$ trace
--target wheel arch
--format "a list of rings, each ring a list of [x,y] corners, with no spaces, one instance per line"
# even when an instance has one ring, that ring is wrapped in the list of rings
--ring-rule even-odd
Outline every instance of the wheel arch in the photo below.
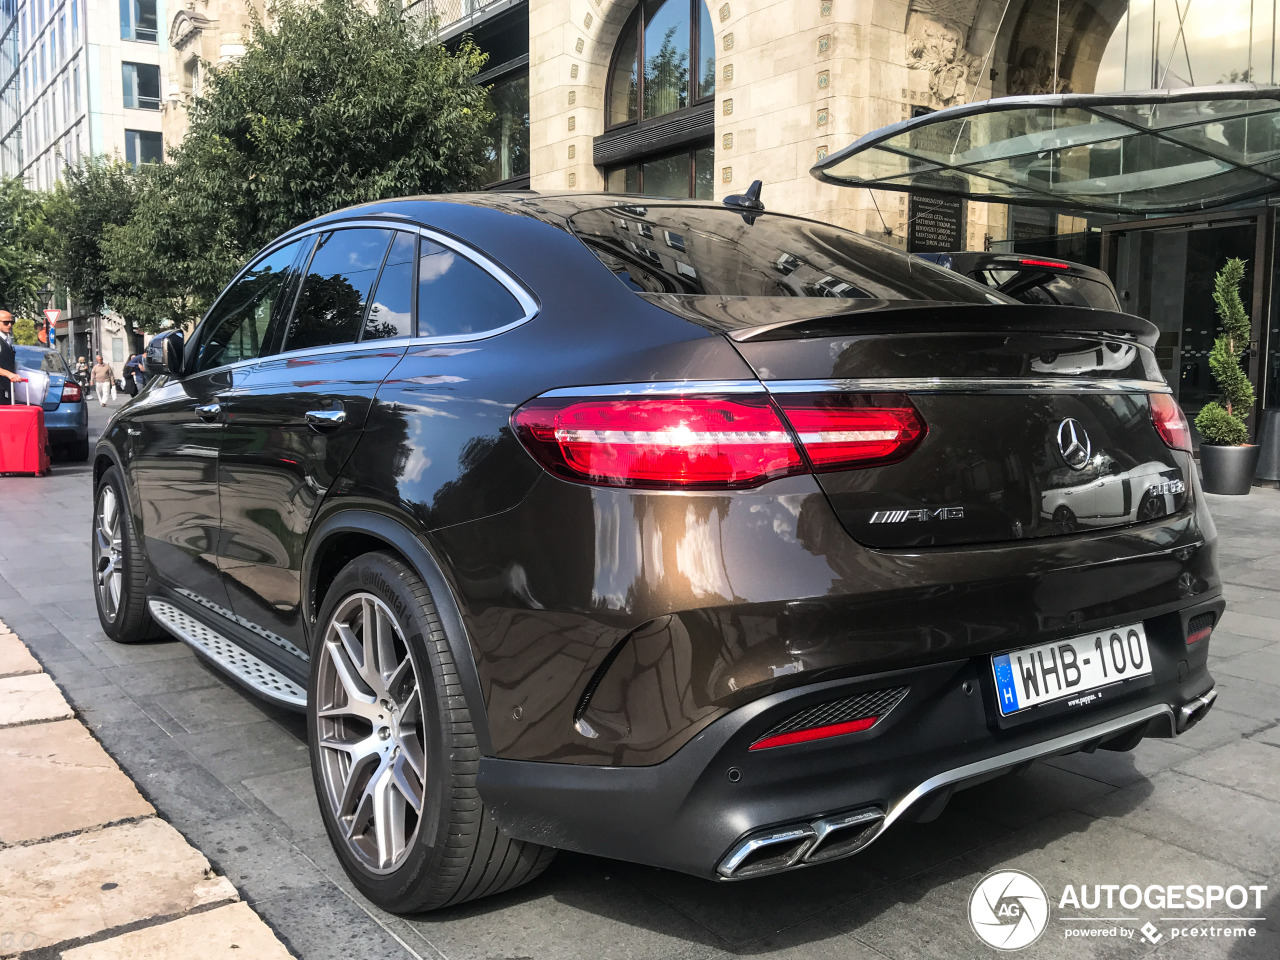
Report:
[[[430,591],[459,675],[481,754],[492,755],[492,744],[482,687],[461,610],[443,566],[421,538],[397,519],[370,510],[350,509],[330,515],[313,529],[303,556],[303,585],[302,598],[304,617],[313,636],[317,617],[328,586],[346,563],[362,554],[379,550],[393,553],[421,577]]]

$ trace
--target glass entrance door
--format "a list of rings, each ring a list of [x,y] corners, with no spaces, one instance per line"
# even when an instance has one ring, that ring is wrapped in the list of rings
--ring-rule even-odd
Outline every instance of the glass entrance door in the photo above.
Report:
[[[1257,217],[1160,226],[1116,229],[1113,239],[1113,275],[1124,311],[1152,320],[1161,331],[1156,353],[1161,369],[1190,420],[1217,393],[1208,365],[1209,353],[1217,333],[1218,321],[1212,295],[1214,278],[1228,258],[1237,257],[1246,260],[1246,273],[1240,294],[1257,330],[1254,289],[1259,227]]]

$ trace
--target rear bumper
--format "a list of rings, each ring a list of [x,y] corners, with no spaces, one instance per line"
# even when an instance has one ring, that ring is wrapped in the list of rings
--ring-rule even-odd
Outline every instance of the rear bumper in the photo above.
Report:
[[[50,442],[56,445],[88,439],[88,408],[84,402],[60,404],[55,410],[45,410],[45,423]]]
[[[1103,695],[1099,700],[1068,713],[1047,713],[1012,726],[999,724],[986,656],[812,685],[774,694],[725,714],[662,763],[635,767],[595,766],[486,758],[481,761],[477,787],[501,827],[512,836],[561,848],[672,869],[712,879],[727,879],[725,866],[752,841],[790,832],[798,835],[779,843],[775,859],[749,850],[742,863],[763,865],[757,874],[803,866],[819,853],[815,835],[856,815],[826,850],[834,857],[856,852],[898,819],[945,800],[951,791],[1036,759],[1087,749],[1140,728],[1146,736],[1174,736],[1204,715],[1212,701],[1213,681],[1206,667],[1208,639],[1187,647],[1184,639],[1189,618],[1209,611],[1220,617],[1224,601],[1216,597],[1146,621],[1154,672],[1148,685]],[[855,694],[907,685],[907,695],[872,729],[824,740],[753,752],[748,748],[778,722],[804,708]],[[752,873],[728,869],[734,877]]]

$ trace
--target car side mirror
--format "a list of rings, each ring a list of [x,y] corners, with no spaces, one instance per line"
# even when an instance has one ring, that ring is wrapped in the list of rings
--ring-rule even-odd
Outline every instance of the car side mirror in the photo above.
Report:
[[[145,363],[148,375],[166,375],[180,377],[183,373],[184,337],[182,331],[170,331],[156,336],[148,343],[145,353]]]

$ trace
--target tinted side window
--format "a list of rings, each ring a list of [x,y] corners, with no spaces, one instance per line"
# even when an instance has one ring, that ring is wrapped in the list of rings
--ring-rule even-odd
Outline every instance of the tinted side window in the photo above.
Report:
[[[414,263],[417,237],[413,234],[398,231],[378,281],[361,337],[361,341],[385,338],[412,336],[412,302]]]
[[[376,280],[389,246],[392,231],[385,229],[358,228],[333,231],[322,236],[318,242],[291,318],[284,346],[287,350],[354,342],[358,337],[369,294]]]
[[[201,327],[209,331],[201,336],[197,370],[205,370],[259,356],[272,319],[287,310],[295,276],[291,268],[304,242],[299,240],[270,253],[256,263],[224,293]]]
[[[524,318],[524,310],[514,296],[494,277],[453,250],[429,241],[423,238],[419,260],[418,316],[419,336],[459,336],[493,330]]]

